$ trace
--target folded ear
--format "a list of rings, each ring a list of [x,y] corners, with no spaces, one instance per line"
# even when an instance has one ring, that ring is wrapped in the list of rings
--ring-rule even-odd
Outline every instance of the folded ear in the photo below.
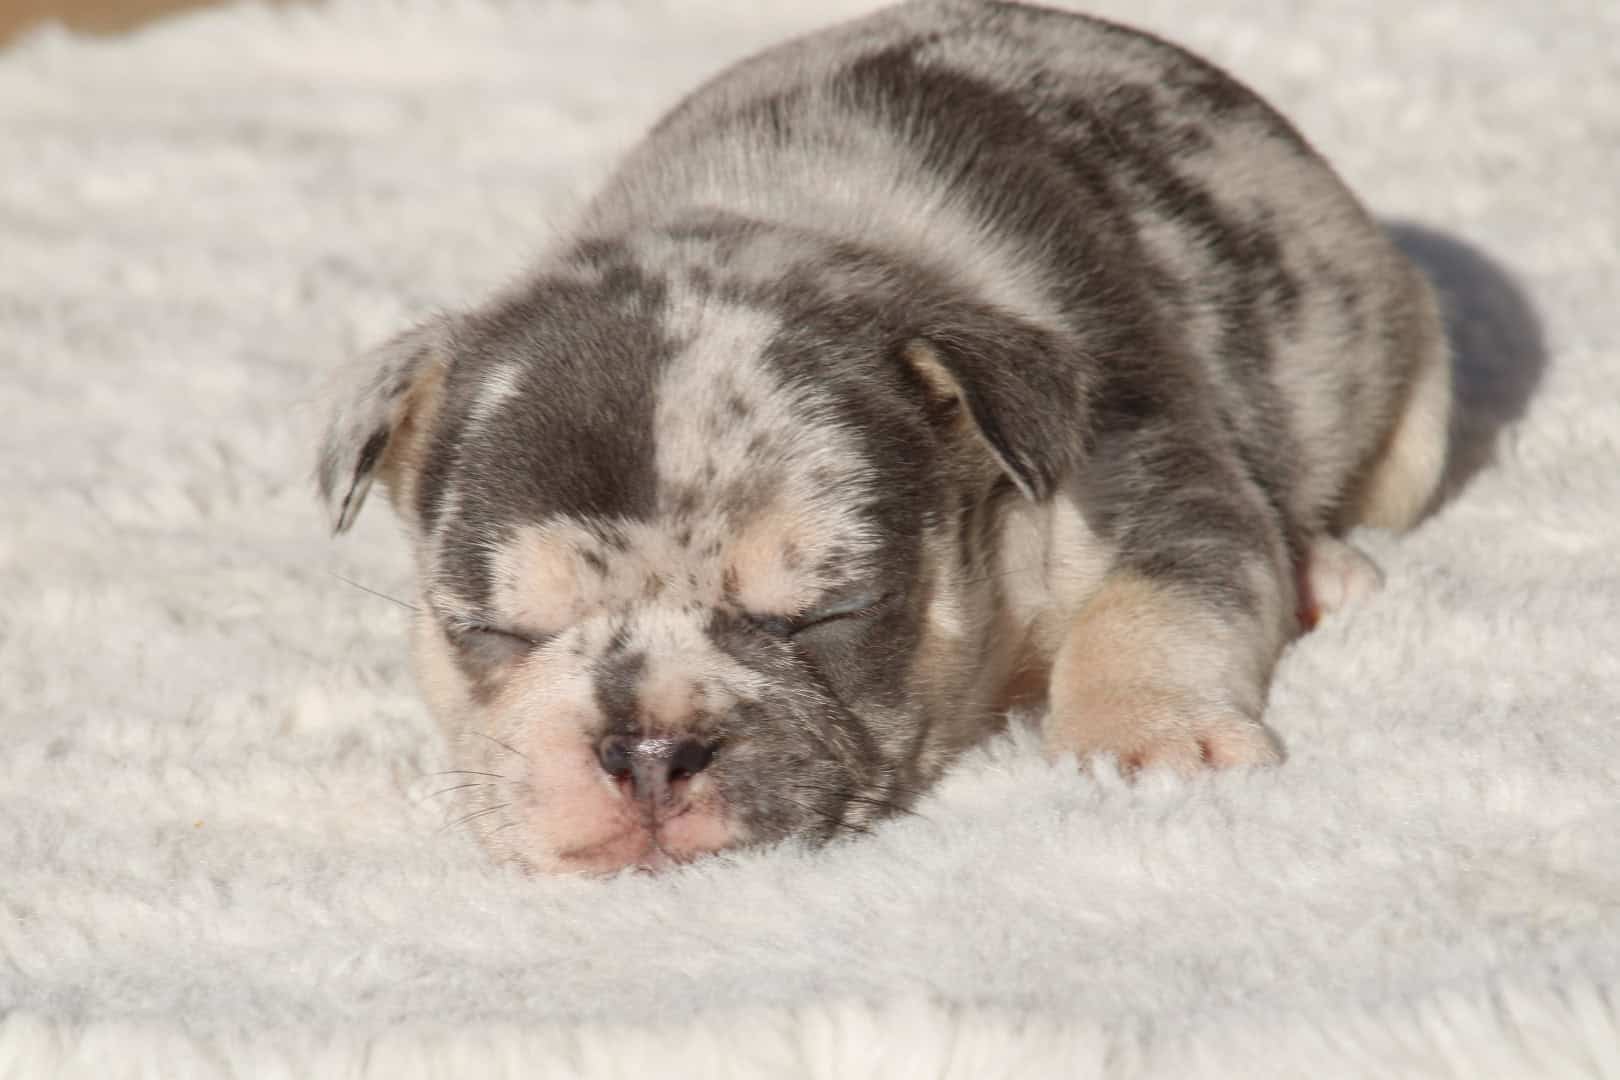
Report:
[[[319,455],[316,476],[318,491],[335,534],[347,530],[357,515],[375,477],[397,467],[405,444],[418,441],[435,405],[448,361],[449,320],[440,318],[399,335],[360,357],[340,378],[332,393],[332,410]]]
[[[983,444],[1004,471],[1027,497],[1038,502],[1049,497],[1060,479],[1079,465],[1088,442],[1088,393],[1093,376],[1087,359],[1072,340],[1013,318],[988,315],[952,319],[925,328],[902,347],[901,356],[924,386],[936,422],[966,429]]]

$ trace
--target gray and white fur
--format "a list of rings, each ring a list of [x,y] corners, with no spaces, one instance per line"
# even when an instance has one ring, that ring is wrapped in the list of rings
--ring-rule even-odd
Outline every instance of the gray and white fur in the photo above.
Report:
[[[1337,538],[1358,522],[1403,529],[1426,508],[1443,465],[1450,396],[1448,355],[1431,289],[1290,123],[1216,67],[1151,36],[1084,16],[980,0],[921,0],[779,46],[723,72],[659,121],[532,278],[476,310],[438,318],[370,355],[336,405],[317,474],[336,529],[346,528],[378,475],[414,539],[420,587],[415,656],[427,699],[462,748],[470,815],[494,853],[539,870],[572,872],[665,866],[722,848],[857,832],[915,802],[960,751],[995,731],[1010,704],[1041,704],[1053,755],[1113,753],[1124,767],[1270,764],[1281,755],[1260,719],[1277,655],[1317,614],[1376,584],[1376,570]]]

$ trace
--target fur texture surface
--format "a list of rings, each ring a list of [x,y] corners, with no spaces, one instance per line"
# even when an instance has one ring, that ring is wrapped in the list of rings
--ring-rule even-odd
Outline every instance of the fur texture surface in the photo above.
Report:
[[[441,828],[446,751],[419,703],[399,644],[405,612],[338,579],[409,597],[407,547],[382,513],[330,548],[305,486],[323,371],[394,329],[511,280],[673,96],[748,50],[869,5],[769,9],[733,1],[516,7],[341,1],[321,10],[236,8],[187,17],[114,42],[37,33],[0,55],[0,109],[10,150],[0,186],[0,402],[5,512],[0,539],[0,1075],[963,1075],[1620,1075],[1620,314],[1620,194],[1611,175],[1620,115],[1595,89],[1615,83],[1620,13],[1602,2],[1388,5],[1097,3],[1087,9],[1156,30],[1228,67],[1287,113],[1438,282],[1458,347],[1459,441],[1443,506],[1408,538],[1358,533],[1391,585],[1324,623],[1285,654],[1266,715],[1294,752],[1283,770],[1125,783],[1110,770],[1048,764],[1026,728],[969,758],[916,813],[853,843],[724,857],[658,878],[536,881],[490,867],[462,827]]]

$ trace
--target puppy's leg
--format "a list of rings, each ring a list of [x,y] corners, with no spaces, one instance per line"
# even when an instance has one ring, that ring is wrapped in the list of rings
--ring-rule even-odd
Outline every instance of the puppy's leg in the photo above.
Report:
[[[1218,611],[1175,587],[1124,568],[1113,572],[1074,619],[1054,661],[1045,739],[1049,752],[1081,755],[1111,751],[1126,770],[1160,764],[1188,772],[1205,765],[1223,766],[1269,764],[1280,761],[1281,753],[1259,719],[1276,650],[1275,635],[1252,625],[1252,617]]]
[[[1282,755],[1260,720],[1277,655],[1299,629],[1294,566],[1279,509],[1217,433],[1190,411],[1186,423],[1142,424],[1102,442],[1078,494],[1115,547],[1113,564],[1097,589],[1073,612],[1053,658],[1045,741],[1052,754],[1112,752],[1126,769],[1165,764],[1179,769],[1276,763]]]
[[[1363,524],[1395,530],[1409,529],[1430,505],[1443,477],[1446,464],[1453,399],[1451,357],[1436,299],[1426,283],[1417,281],[1417,302],[1408,323],[1397,330],[1405,337],[1407,354],[1415,357],[1415,370],[1406,398],[1384,446],[1368,472],[1347,524]]]

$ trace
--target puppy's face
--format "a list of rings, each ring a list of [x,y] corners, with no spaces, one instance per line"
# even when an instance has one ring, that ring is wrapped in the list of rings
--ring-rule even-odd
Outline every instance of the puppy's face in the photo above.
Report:
[[[727,245],[665,236],[582,251],[560,270],[487,310],[413,332],[375,355],[339,410],[322,459],[321,483],[343,528],[377,472],[414,535],[421,593],[414,648],[423,690],[460,749],[469,821],[497,854],[544,871],[603,871],[684,861],[706,852],[793,836],[828,840],[905,806],[988,721],[982,639],[996,606],[976,537],[988,537],[993,504],[1044,482],[1039,462],[990,434],[961,377],[973,366],[918,337],[910,305],[871,296],[892,274],[771,251],[777,273],[763,280],[759,238]]]

